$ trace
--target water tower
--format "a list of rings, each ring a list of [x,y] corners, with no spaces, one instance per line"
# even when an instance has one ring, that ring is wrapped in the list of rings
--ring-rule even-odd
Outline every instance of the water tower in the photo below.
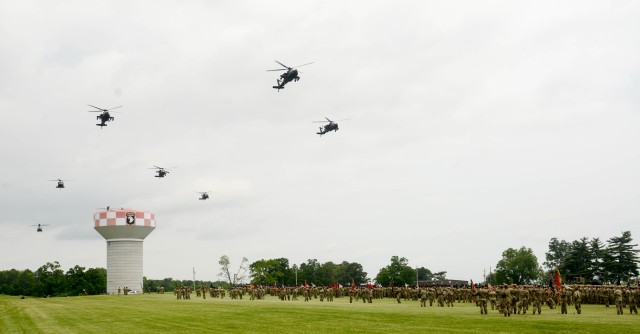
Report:
[[[95,230],[106,240],[107,246],[107,294],[117,293],[119,288],[127,287],[131,290],[142,292],[143,278],[143,241],[155,228],[155,214],[148,212],[129,209],[118,209],[114,210],[99,211],[94,214]]]

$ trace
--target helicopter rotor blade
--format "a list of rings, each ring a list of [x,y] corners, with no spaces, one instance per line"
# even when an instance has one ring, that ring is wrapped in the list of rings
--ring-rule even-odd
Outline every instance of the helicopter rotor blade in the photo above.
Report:
[[[268,71],[287,71],[287,69],[274,69],[272,70],[265,70]]]
[[[106,109],[104,109],[91,105],[87,105],[90,106],[94,108],[99,109],[101,111],[106,111]]]
[[[291,68],[287,66],[276,60],[274,61],[287,69],[287,70],[291,69]]]
[[[315,63],[313,62],[309,62],[311,63],[308,63],[300,65],[294,67],[292,68],[297,68],[311,64]]]
[[[314,122],[310,122],[313,123],[328,123],[331,121],[312,121]]]
[[[111,108],[109,109],[105,109],[108,111],[119,108],[124,107],[122,106],[118,106],[116,107]]]

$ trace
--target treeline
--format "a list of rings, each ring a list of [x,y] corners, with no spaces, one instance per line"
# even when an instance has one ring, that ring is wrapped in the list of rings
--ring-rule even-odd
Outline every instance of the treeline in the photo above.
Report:
[[[616,236],[607,240],[606,244],[598,238],[590,239],[586,237],[573,241],[559,240],[553,237],[549,243],[549,250],[545,254],[546,260],[543,264],[551,273],[557,268],[567,281],[575,281],[584,278],[590,282],[593,277],[597,276],[605,283],[617,283],[628,280],[632,277],[638,276],[638,244],[632,244],[631,231],[624,231],[621,236]]]
[[[15,269],[4,271],[0,271],[0,294],[44,297],[51,296],[75,296],[87,294],[94,295],[106,292],[107,272],[105,268],[91,268],[87,270],[83,267],[77,265],[65,272],[61,268],[60,263],[56,261],[42,266],[35,271],[27,270],[20,271]]]
[[[344,261],[340,263],[329,262],[321,263],[314,259],[310,259],[299,265],[289,266],[289,261],[285,258],[278,259],[258,260],[249,265],[251,280],[252,284],[270,285],[277,284],[292,285],[313,284],[323,286],[338,284],[349,287],[353,282],[357,285],[366,284],[371,281],[360,263]],[[437,280],[446,278],[446,271],[433,273],[428,269],[423,267],[414,269],[408,265],[408,260],[403,257],[393,256],[389,265],[381,269],[375,281],[385,286],[391,285],[392,280],[397,287],[405,284],[414,285],[417,279],[421,281]]]
[[[163,287],[165,292],[170,292],[174,291],[176,287],[185,286],[194,287],[194,280],[175,280],[171,278],[157,279],[148,279],[147,277],[143,277],[143,282],[144,292],[157,292],[158,287]],[[203,283],[208,287],[224,288],[228,288],[229,286],[228,282],[216,281],[214,282],[210,281],[195,280],[195,286],[198,287]]]
[[[392,256],[390,260],[390,264],[380,269],[380,270],[375,279],[377,283],[383,286],[399,286],[408,285],[412,286],[416,284],[416,280],[423,282],[426,281],[445,280],[447,272],[446,271],[434,272],[424,267],[414,269],[408,265],[408,259],[404,258],[405,257]]]
[[[254,262],[249,265],[251,279],[251,283],[261,285],[271,285],[278,284],[290,286],[301,285],[305,283],[324,286],[335,284],[350,285],[352,281],[358,284],[363,284],[367,282],[367,273],[363,271],[362,265],[358,263],[344,261],[340,263],[336,263],[329,261],[322,264],[315,259],[309,259],[306,263],[290,266],[287,258],[279,258],[277,259],[262,259]]]

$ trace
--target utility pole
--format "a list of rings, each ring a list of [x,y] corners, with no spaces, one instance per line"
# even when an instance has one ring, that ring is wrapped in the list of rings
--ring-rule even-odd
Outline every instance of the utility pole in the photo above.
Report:
[[[486,270],[487,269],[483,268],[483,280],[485,284],[486,282]]]
[[[193,282],[194,292],[196,289],[195,274],[195,267],[193,267]]]

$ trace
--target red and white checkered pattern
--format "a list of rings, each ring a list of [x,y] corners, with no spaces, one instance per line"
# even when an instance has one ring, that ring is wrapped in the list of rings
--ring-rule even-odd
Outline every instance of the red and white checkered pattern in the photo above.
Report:
[[[118,210],[99,211],[94,214],[95,227],[118,226],[137,226],[154,227],[156,226],[155,219],[155,214],[149,212],[133,210],[117,209]],[[131,225],[126,223],[126,213],[135,211],[135,223]]]

